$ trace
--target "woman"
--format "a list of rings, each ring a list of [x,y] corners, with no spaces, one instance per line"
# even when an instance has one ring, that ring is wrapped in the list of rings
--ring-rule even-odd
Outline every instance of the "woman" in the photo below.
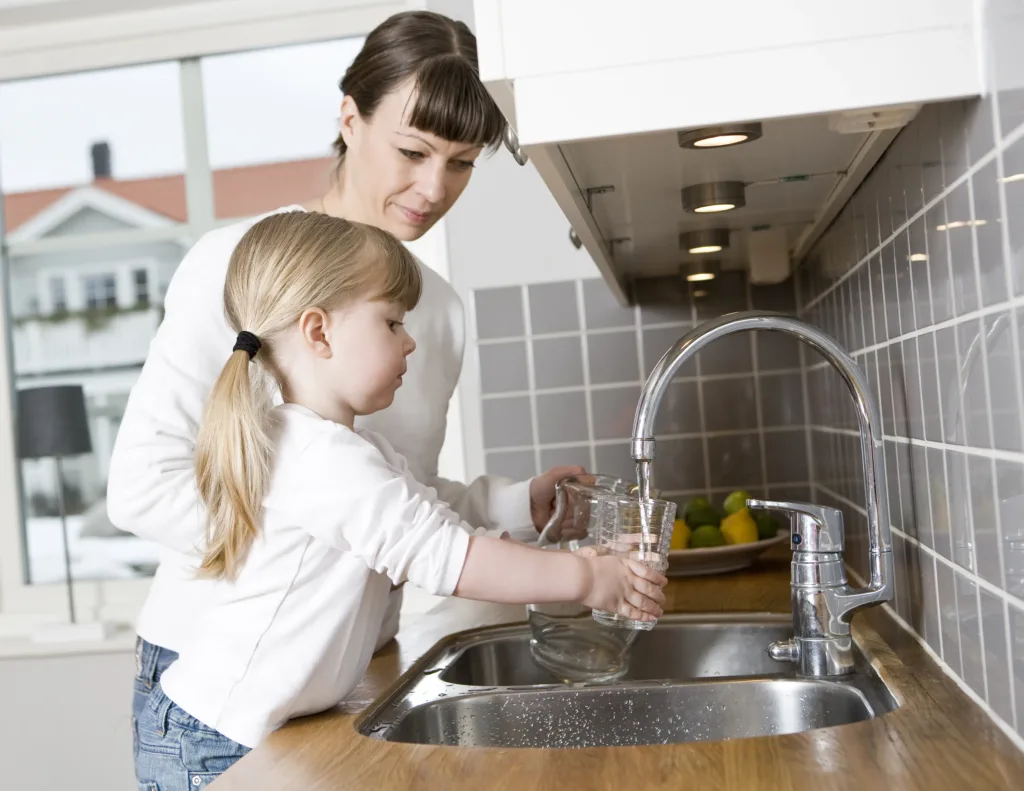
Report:
[[[231,252],[257,218],[205,234],[183,259],[166,293],[164,318],[126,408],[110,462],[107,509],[114,525],[161,544],[165,550],[137,626],[135,717],[139,715],[155,682],[187,640],[189,629],[206,595],[208,582],[195,579],[205,522],[194,487],[194,448],[203,406],[235,340],[223,314],[223,289]],[[343,78],[339,136],[334,144],[340,161],[331,190],[304,206],[281,207],[281,211],[315,211],[375,225],[406,241],[419,238],[450,209],[467,185],[478,156],[499,143],[506,122],[479,80],[474,37],[466,25],[430,12],[409,12],[391,17],[372,32]],[[460,375],[464,344],[464,308],[452,287],[422,265],[423,295],[406,323],[419,348],[393,406],[359,421],[358,426],[380,433],[406,458],[416,479],[432,487],[470,525],[516,531],[541,527],[550,514],[555,482],[582,469],[561,466],[523,483],[485,476],[466,485],[437,476],[437,460],[444,438],[448,404]],[[395,635],[402,592],[393,592],[378,647]]]

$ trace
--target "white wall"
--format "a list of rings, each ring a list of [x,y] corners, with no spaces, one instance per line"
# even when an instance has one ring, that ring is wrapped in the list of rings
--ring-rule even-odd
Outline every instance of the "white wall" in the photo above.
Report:
[[[58,788],[79,791],[126,791],[137,788],[132,762],[131,709],[134,655],[130,652],[40,658],[0,659],[0,699],[2,706],[0,724],[0,787],[6,791],[53,791]]]
[[[479,289],[595,277],[600,276],[597,267],[586,251],[575,249],[569,241],[569,224],[532,164],[518,166],[502,145],[492,156],[480,159],[466,191],[446,218],[449,269],[452,283],[467,307],[468,331],[473,328],[473,292]],[[467,477],[472,478],[484,473],[484,463],[480,409],[479,363],[470,334],[458,395],[461,401]],[[428,0],[430,9],[464,21],[473,28],[473,0]]]

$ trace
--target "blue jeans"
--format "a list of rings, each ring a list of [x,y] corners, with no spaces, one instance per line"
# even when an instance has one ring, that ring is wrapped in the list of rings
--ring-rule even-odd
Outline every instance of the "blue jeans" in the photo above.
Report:
[[[178,658],[177,653],[150,643],[138,636],[136,643],[135,657],[136,661],[136,674],[134,682],[133,709],[133,723],[139,719],[145,707],[153,688],[169,665]]]
[[[159,682],[160,675],[176,657],[174,653],[140,640],[137,654],[139,671],[136,678],[135,700],[133,708],[135,768],[140,791],[194,791],[205,787],[251,750],[228,738],[191,716],[167,697]]]

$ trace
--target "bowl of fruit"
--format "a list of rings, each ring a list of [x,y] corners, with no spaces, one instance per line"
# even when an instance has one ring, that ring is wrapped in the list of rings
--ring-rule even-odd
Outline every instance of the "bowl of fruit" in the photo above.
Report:
[[[751,566],[765,550],[788,541],[788,532],[775,515],[767,511],[750,511],[745,504],[751,493],[744,491],[734,491],[729,494],[719,507],[700,497],[694,498],[686,503],[674,524],[670,546],[668,576],[689,576],[715,574],[739,570]]]

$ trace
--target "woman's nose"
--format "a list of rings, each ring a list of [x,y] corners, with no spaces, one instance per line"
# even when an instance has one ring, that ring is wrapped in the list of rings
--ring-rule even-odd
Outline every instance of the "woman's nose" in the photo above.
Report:
[[[425,167],[419,181],[418,186],[420,191],[424,198],[432,204],[437,204],[442,202],[445,196],[445,171],[443,165]]]

